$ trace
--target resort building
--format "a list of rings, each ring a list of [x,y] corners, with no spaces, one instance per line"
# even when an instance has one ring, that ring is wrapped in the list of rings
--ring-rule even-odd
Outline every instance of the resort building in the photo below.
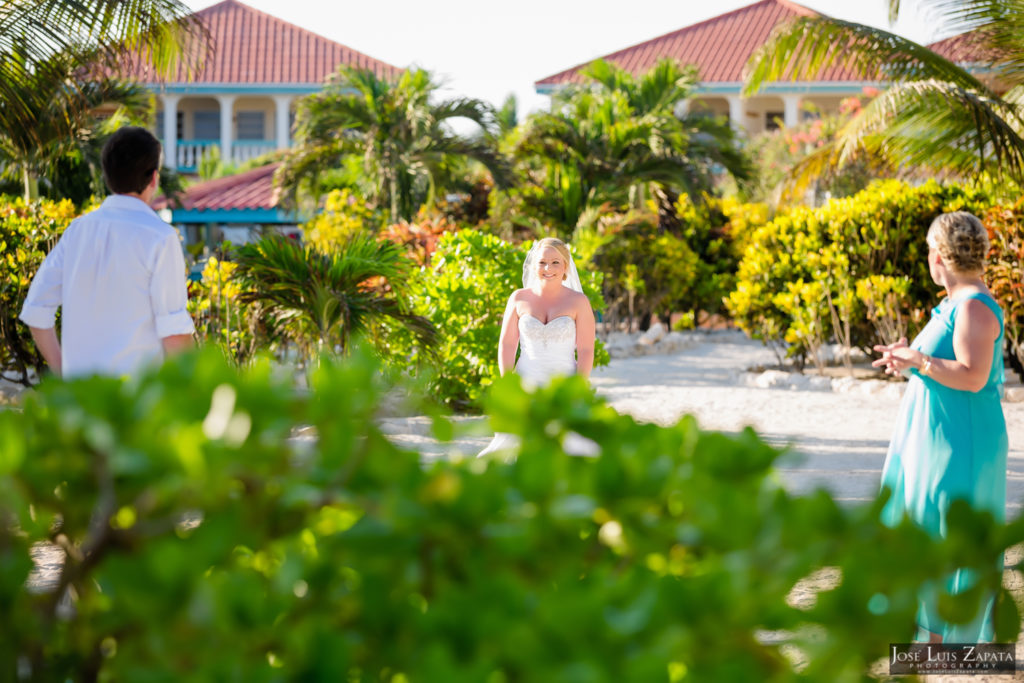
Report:
[[[195,172],[207,149],[217,145],[222,161],[242,163],[289,146],[296,99],[321,90],[324,79],[342,64],[371,69],[380,76],[397,75],[402,70],[234,0],[226,0],[195,13],[211,35],[211,50],[200,70],[187,79],[183,69],[170,79],[158,79],[150,68],[142,66],[125,75],[154,91],[158,101],[156,133],[163,143],[167,165],[185,173]]]
[[[222,161],[240,165],[289,147],[296,103],[302,97],[322,90],[324,80],[341,65],[370,69],[382,77],[397,76],[402,70],[234,0],[226,0],[195,13],[208,31],[212,43],[201,68],[189,77],[183,69],[169,79],[157,78],[150,67],[141,64],[124,75],[151,89],[157,98],[156,133],[163,145],[166,165],[184,174],[195,174],[202,159],[216,148]],[[155,204],[167,221],[179,227],[187,245],[203,242],[212,247],[225,239],[237,244],[246,242],[268,226],[285,233],[294,232],[300,217],[279,207],[271,180],[277,164],[269,164],[226,178],[220,178],[192,185],[175,208],[162,199]]]
[[[822,113],[836,113],[843,99],[863,94],[866,88],[876,88],[884,84],[870,79],[845,66],[825,68],[814,81],[786,81],[766,84],[758,94],[748,98],[742,96],[744,67],[757,49],[765,43],[777,26],[800,17],[820,15],[815,11],[787,0],[761,0],[755,3],[606,55],[602,58],[638,76],[666,57],[695,66],[698,72],[698,83],[693,96],[685,105],[692,111],[704,111],[729,118],[738,130],[753,134],[777,128],[780,123],[788,127],[796,126],[815,110]],[[587,64],[581,64],[537,81],[534,86],[539,94],[550,94],[569,85],[584,83],[584,78],[580,72]],[[956,61],[963,61],[972,51],[968,41],[960,36],[933,44],[930,48]]]

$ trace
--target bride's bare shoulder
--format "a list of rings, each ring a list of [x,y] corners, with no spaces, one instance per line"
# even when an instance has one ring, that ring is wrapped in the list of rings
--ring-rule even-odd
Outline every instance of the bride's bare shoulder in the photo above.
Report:
[[[524,300],[529,297],[532,293],[530,289],[526,288],[516,289],[511,295],[510,298],[511,301],[520,301]]]
[[[590,308],[589,300],[585,294],[580,292],[572,291],[571,296],[571,300],[574,306],[579,307],[583,307]]]

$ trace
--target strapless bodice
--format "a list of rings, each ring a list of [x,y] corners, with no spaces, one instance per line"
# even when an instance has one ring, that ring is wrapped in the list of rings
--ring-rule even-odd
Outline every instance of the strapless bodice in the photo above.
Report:
[[[545,324],[530,314],[519,317],[520,347],[520,357],[515,370],[523,378],[524,384],[536,386],[546,384],[553,376],[574,374],[576,368],[575,354],[576,340],[576,332],[575,321],[569,316],[560,316],[551,320]]]

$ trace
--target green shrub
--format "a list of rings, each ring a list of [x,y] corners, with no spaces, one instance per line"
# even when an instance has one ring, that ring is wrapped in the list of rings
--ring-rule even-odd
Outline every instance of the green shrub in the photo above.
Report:
[[[193,319],[200,344],[212,344],[222,349],[227,357],[240,364],[249,362],[258,351],[272,349],[274,345],[261,318],[262,308],[259,304],[244,304],[238,299],[241,290],[237,275],[237,264],[231,261],[211,257],[203,268],[201,281],[188,281],[188,310]]]
[[[497,362],[499,336],[504,312],[509,296],[522,286],[522,265],[531,243],[516,246],[494,236],[469,229],[456,232],[444,232],[439,238],[431,269],[420,271],[419,277],[412,289],[415,312],[427,318],[438,331],[438,340],[431,364],[430,393],[443,403],[459,409],[475,408],[490,382],[499,376]],[[403,371],[419,367],[423,360],[409,337],[392,328],[385,328],[376,339],[377,345],[386,349],[391,365]],[[600,274],[580,266],[581,281],[595,311],[604,309],[600,291]],[[599,340],[595,352],[595,366],[607,364],[609,356]]]
[[[982,217],[989,230],[991,244],[986,271],[987,283],[1003,310],[1007,356],[1010,364],[1020,378],[1024,380],[1024,276],[1024,201],[1009,207],[995,206]]]
[[[713,314],[723,309],[725,297],[734,289],[739,262],[754,231],[768,222],[769,210],[768,205],[756,203],[742,203],[733,197],[721,198],[706,196],[701,204],[695,204],[685,195],[679,200],[677,209],[682,226],[681,236],[698,258],[693,275],[693,290],[688,300],[677,303],[677,310],[694,313],[701,311]]]
[[[419,454],[398,450],[373,421],[384,389],[377,364],[358,352],[342,364],[324,363],[312,374],[312,394],[298,393],[263,360],[237,373],[218,352],[183,356],[131,384],[104,377],[47,383],[25,399],[23,411],[0,411],[0,676],[7,680],[116,680],[573,681],[831,681],[864,679],[869,664],[886,656],[890,642],[906,641],[913,630],[918,585],[960,566],[975,568],[981,589],[999,588],[998,553],[1024,537],[1024,522],[1003,526],[956,503],[950,510],[948,541],[935,541],[908,523],[892,530],[878,523],[879,504],[842,509],[823,492],[794,497],[777,485],[772,466],[780,453],[748,431],[735,436],[701,432],[689,417],[669,427],[638,423],[603,404],[575,377],[528,396],[510,376],[497,383],[489,403],[496,428],[522,436],[522,455],[512,464],[477,459],[421,465]],[[809,606],[793,607],[786,598],[797,581],[828,565],[841,577]],[[55,544],[69,553],[50,584],[25,587],[41,544]],[[568,457],[559,444],[569,429],[600,442],[600,458]],[[1014,641],[1020,620],[1011,597],[1000,592],[997,640]],[[943,604],[953,620],[969,617],[979,597],[975,592]],[[318,439],[288,442],[295,424],[312,425]],[[787,642],[806,658],[799,667],[787,656]],[[73,589],[70,609],[60,600],[65,588]],[[437,420],[437,433],[452,431],[446,421]]]
[[[324,354],[346,351],[355,335],[369,333],[388,322],[410,333],[418,345],[432,345],[435,335],[433,327],[423,318],[411,312],[411,290],[412,264],[395,244],[364,233],[355,233],[340,245],[325,251],[315,245],[301,245],[295,241],[275,235],[241,246],[234,255],[237,266],[238,300],[242,305],[260,305],[266,324],[276,335],[295,343],[305,361]]]
[[[657,215],[647,212],[604,216],[595,228],[578,230],[575,239],[583,255],[582,262],[586,269],[603,273],[603,293],[608,305],[606,320],[615,326],[623,319],[629,324],[638,316],[657,315],[665,317],[678,310],[689,310],[697,295],[700,260],[684,239],[669,233],[660,233],[657,228]]]
[[[32,279],[48,253],[56,244],[60,236],[78,212],[70,201],[56,202],[44,199],[26,203],[23,199],[0,195],[0,371],[5,377],[28,385],[30,371],[38,373],[46,365],[33,344],[28,328],[18,318]]]
[[[933,180],[917,188],[895,181],[880,181],[850,198],[832,200],[819,209],[796,208],[755,231],[739,266],[736,287],[726,302],[739,327],[769,344],[788,343],[790,355],[816,355],[815,343],[833,338],[837,330],[849,327],[848,344],[868,350],[876,343],[891,343],[895,332],[914,334],[923,324],[937,294],[928,272],[926,234],[932,220],[940,213],[961,210],[981,215],[989,202],[981,193],[954,185],[941,186]],[[808,289],[805,283],[820,283],[820,288]],[[794,288],[804,287],[802,295],[794,297]],[[820,330],[814,328],[814,320],[820,320]]]

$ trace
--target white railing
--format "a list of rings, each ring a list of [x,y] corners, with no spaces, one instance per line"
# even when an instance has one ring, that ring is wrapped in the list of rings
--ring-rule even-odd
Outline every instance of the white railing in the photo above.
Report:
[[[175,150],[176,166],[178,171],[192,173],[197,171],[200,163],[204,156],[211,147],[220,147],[220,140],[208,139],[181,139],[176,141]],[[272,140],[233,140],[231,144],[230,163],[240,164],[265,155],[276,150],[276,142]]]
[[[196,171],[207,149],[213,146],[219,145],[219,140],[203,139],[194,139],[190,140],[177,140],[176,145],[176,158],[177,170],[182,171]]]
[[[233,163],[243,163],[255,158],[265,155],[276,150],[276,141],[268,140],[234,140],[232,143],[231,155]]]

